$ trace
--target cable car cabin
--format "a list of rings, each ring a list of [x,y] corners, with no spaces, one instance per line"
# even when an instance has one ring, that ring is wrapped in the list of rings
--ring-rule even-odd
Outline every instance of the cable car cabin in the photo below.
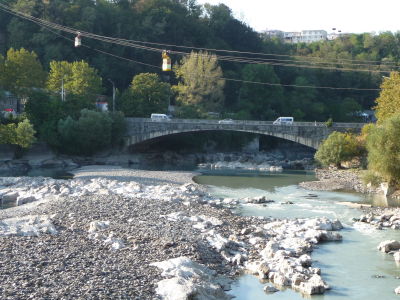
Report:
[[[166,51],[163,51],[162,56],[163,60],[162,67],[162,71],[171,71],[172,69],[171,59],[170,58]]]

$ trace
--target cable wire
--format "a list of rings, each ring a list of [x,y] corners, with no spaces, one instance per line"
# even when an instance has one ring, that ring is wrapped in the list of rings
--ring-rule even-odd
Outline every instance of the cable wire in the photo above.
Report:
[[[217,55],[218,60],[238,63],[259,64],[264,64],[276,66],[291,67],[301,68],[318,69],[341,71],[361,72],[386,73],[393,71],[393,70],[360,69],[346,68],[342,67],[316,66],[314,64],[332,64],[332,62],[315,62],[317,61],[310,62],[304,61],[304,55],[301,61],[289,60],[279,60],[267,58],[254,58],[231,56],[225,56]],[[127,46],[139,49],[161,53],[163,49],[144,46],[132,43],[131,41],[127,40],[102,36],[61,25],[34,17],[17,11],[2,3],[0,3],[0,7],[12,14],[31,21],[43,26],[74,34],[79,32],[81,36],[99,40],[104,42],[113,43],[124,46]],[[215,51],[222,51],[236,53],[244,53],[260,55],[271,55],[261,53],[243,52],[227,50],[222,50],[190,47],[193,49],[203,49]],[[340,62],[335,63],[337,64],[380,68],[380,65],[360,64],[351,64]],[[186,55],[189,53],[177,51],[169,51],[173,54]],[[297,63],[312,63],[313,65],[300,65]],[[179,46],[173,45],[178,47],[191,48],[184,46]],[[289,65],[287,62],[295,62]],[[400,67],[394,66],[392,68],[398,68]],[[165,45],[167,44],[157,44],[159,45]],[[158,43],[148,43],[151,44],[156,44]],[[383,66],[388,67],[388,64]]]
[[[239,82],[249,84],[254,84],[272,86],[292,87],[297,88],[327,89],[334,90],[344,90],[367,91],[380,91],[380,89],[355,88],[347,87],[339,87],[319,86],[297,85],[276,83],[260,82],[244,80],[228,78],[220,78],[217,80],[222,80],[235,82]],[[126,58],[107,52],[85,45],[82,46],[103,54],[111,56],[116,58],[143,65],[159,69],[159,66],[157,66],[141,62]],[[73,42],[74,40],[66,37],[54,31],[44,24],[48,22],[41,22],[37,22],[34,17],[30,18],[21,13],[16,12],[16,13],[12,15],[16,15],[33,22],[51,32],[69,41]],[[78,31],[68,29],[69,30],[66,32],[75,33]],[[1,11],[4,5],[0,2]],[[153,51],[159,52],[160,49],[153,49]],[[64,27],[65,26],[57,25],[56,28]],[[147,50],[148,47],[142,47]],[[204,77],[209,77],[208,75]]]

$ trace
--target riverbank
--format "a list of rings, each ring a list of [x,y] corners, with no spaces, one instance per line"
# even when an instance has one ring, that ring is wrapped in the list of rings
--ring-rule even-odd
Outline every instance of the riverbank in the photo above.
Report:
[[[374,192],[378,192],[377,190],[369,188],[362,182],[361,177],[361,171],[356,169],[347,170],[339,169],[334,169],[331,168],[327,169],[316,169],[315,172],[316,178],[319,180],[315,181],[303,182],[299,183],[300,186],[310,190],[317,190],[326,191],[339,190],[354,191],[363,193]]]
[[[204,188],[190,182],[195,173],[138,171],[113,167],[96,166],[78,170],[74,180],[56,180],[48,178],[0,178],[2,196],[12,197],[11,193],[22,202],[24,198],[29,204],[0,211],[0,247],[2,255],[0,274],[2,299],[26,299],[30,298],[69,299],[83,298],[88,299],[147,299],[175,297],[180,293],[184,295],[202,295],[208,299],[228,299],[229,281],[244,270],[248,270],[262,278],[267,278],[278,287],[290,287],[306,294],[322,293],[329,287],[320,276],[320,269],[313,267],[310,253],[316,244],[323,241],[340,240],[341,235],[333,231],[341,228],[340,222],[321,218],[314,218],[293,220],[236,216],[223,205],[233,203],[233,199],[214,199],[205,193]]]

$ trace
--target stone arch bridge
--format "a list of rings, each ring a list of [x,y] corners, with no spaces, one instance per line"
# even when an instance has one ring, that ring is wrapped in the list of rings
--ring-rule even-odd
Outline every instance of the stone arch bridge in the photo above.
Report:
[[[295,122],[290,125],[274,125],[272,121],[254,121],[236,120],[231,123],[222,123],[217,120],[187,119],[155,120],[148,118],[126,118],[127,124],[127,135],[125,139],[125,145],[127,147],[159,137],[175,134],[206,131],[233,131],[259,134],[277,137],[298,143],[312,148],[317,149],[321,143],[328,135],[334,131],[339,131],[341,132],[350,131],[358,134],[365,123],[333,123],[332,127],[326,127],[325,123],[313,122]]]

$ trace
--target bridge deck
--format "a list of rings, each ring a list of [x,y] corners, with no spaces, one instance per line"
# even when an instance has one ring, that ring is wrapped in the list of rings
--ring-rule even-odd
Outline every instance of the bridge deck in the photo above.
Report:
[[[233,131],[237,131],[253,133],[273,136],[289,140],[317,149],[321,142],[333,131],[347,131],[360,132],[365,123],[333,123],[332,127],[327,127],[325,123],[321,122],[295,122],[289,125],[274,125],[272,121],[258,121],[236,120],[231,123],[221,123],[217,120],[185,119],[157,120],[153,120],[149,118],[127,118],[128,130],[127,145],[131,145],[158,137],[174,134],[189,132],[217,130]]]

